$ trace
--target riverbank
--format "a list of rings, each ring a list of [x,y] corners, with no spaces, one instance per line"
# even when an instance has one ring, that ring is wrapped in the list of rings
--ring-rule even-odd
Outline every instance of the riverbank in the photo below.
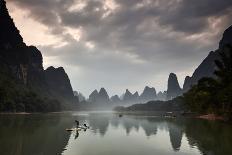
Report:
[[[0,112],[0,115],[27,115],[32,113],[24,112]]]
[[[151,116],[151,115],[159,117],[170,117],[177,118],[175,117],[189,118],[202,119],[210,121],[224,121],[228,122],[227,121],[225,117],[214,114],[208,114],[202,115],[195,113],[183,113],[179,111],[172,112],[160,111],[116,111],[115,113],[119,114],[128,115],[147,115]]]
[[[164,117],[170,116],[177,117],[181,117],[201,119],[212,121],[225,121],[226,119],[224,117],[213,114],[208,114],[202,115],[192,114],[192,113],[187,115],[183,115],[179,112],[177,111],[170,113],[163,111],[125,111],[121,112],[115,111],[110,111],[116,114],[129,115],[145,115],[149,116]],[[0,112],[0,115],[22,115],[39,114],[43,114],[45,113],[38,113],[20,112]],[[54,114],[69,113],[76,112],[78,111],[62,111],[58,112],[49,112],[45,114]],[[83,112],[83,111],[79,111],[79,112]],[[98,111],[100,112],[102,112],[103,111]],[[85,112],[87,112],[88,111],[84,111]],[[96,112],[98,112],[97,111],[93,111]],[[91,112],[93,112],[92,110]]]
[[[205,115],[201,115],[196,117],[196,118],[208,120],[213,121],[218,120],[225,121],[225,118],[224,117],[213,114],[207,114]]]

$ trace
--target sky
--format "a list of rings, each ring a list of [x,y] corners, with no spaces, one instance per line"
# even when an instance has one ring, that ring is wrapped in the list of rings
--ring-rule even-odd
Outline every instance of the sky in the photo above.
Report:
[[[196,68],[208,54],[211,51],[217,49],[224,30],[232,24],[232,0],[120,0],[6,0],[9,11],[24,40],[27,45],[35,45],[43,53],[43,63],[45,68],[52,66],[58,67],[63,66],[69,76],[73,89],[82,92],[86,97],[95,89],[105,88],[111,96],[115,94],[121,95],[127,88],[132,92],[139,91],[140,94],[145,86],[155,87],[157,91],[163,91],[167,89],[168,74],[172,72],[177,74],[180,85],[182,86],[186,75],[191,75]]]

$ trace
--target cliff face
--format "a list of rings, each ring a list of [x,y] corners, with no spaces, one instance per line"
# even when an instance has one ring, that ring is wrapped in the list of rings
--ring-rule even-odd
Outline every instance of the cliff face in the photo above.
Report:
[[[215,66],[214,61],[219,58],[219,54],[216,50],[216,52],[211,51],[209,54],[197,68],[194,72],[192,76],[193,77],[187,78],[189,79],[185,81],[184,86],[185,86],[184,90],[185,92],[191,88],[191,86],[197,84],[197,83],[201,78],[206,77],[214,77]]]
[[[190,88],[191,84],[191,77],[187,76],[186,75],[184,82],[183,88],[183,92],[185,92]]]
[[[164,101],[167,99],[167,92],[166,91],[162,92],[161,91],[157,93],[157,100]]]
[[[157,98],[157,96],[155,88],[151,88],[147,86],[146,86],[143,91],[141,95],[140,96],[140,101],[142,102],[146,102],[150,101],[158,99]]]
[[[4,0],[0,0],[0,22],[1,20],[0,29],[0,67],[10,71],[11,75],[16,79],[17,83],[23,84],[26,87],[31,88],[41,95],[48,96],[54,98],[60,97],[65,99],[74,97],[71,85],[68,77],[63,68],[59,68],[55,69],[51,67],[45,71],[43,67],[43,58],[41,53],[36,47],[32,46],[27,46],[23,41],[23,39],[15,25],[12,18],[10,16],[6,7],[6,4]]]
[[[133,101],[133,95],[127,88],[126,91],[124,95],[123,100],[125,102],[129,102]]]
[[[89,101],[94,103],[97,102],[98,98],[98,92],[99,91],[95,90],[89,95]]]
[[[115,95],[111,97],[110,100],[114,103],[120,103],[121,101],[121,100],[118,95]]]
[[[85,96],[80,92],[74,91],[73,92],[74,96],[78,98],[79,102],[82,102],[86,100]]]
[[[179,85],[176,74],[172,73],[169,75],[168,84],[167,97],[168,101],[170,99],[172,99],[180,95],[181,95],[182,91],[182,90]]]
[[[137,91],[132,95],[132,97],[135,102],[138,101],[140,96],[139,95]]]
[[[219,43],[219,49],[223,47],[224,45],[228,44],[232,44],[232,25],[224,31],[222,38]]]
[[[121,100],[121,104],[124,105],[133,104],[137,102],[138,102],[139,96],[138,92],[136,91],[133,95],[127,88],[126,91],[123,95]]]
[[[12,18],[10,16],[6,7],[6,4],[4,0],[0,0],[0,19],[1,23],[0,28],[0,61],[1,59],[0,64],[3,65],[7,66],[11,71],[15,77],[25,84],[28,84],[28,80],[32,81],[37,78],[38,74],[36,73],[43,71],[42,60],[42,56],[39,50],[32,46],[26,46],[21,35],[20,34],[18,29],[16,28]],[[33,74],[35,73],[36,75]]]
[[[197,84],[197,83],[201,78],[206,77],[215,77],[214,74],[214,72],[216,68],[214,61],[218,59],[220,59],[219,54],[221,48],[227,44],[232,44],[232,26],[229,27],[229,28],[224,31],[222,38],[219,44],[219,50],[213,51],[212,50],[209,54],[197,68],[194,72],[192,76],[193,77],[188,78],[188,80],[185,80],[184,85],[184,92],[185,92],[191,88],[191,86]]]
[[[89,100],[90,102],[95,103],[104,104],[109,103],[110,100],[107,92],[104,88],[101,88],[99,92],[96,90],[93,91],[89,96]]]
[[[105,89],[106,88],[101,88],[98,95],[99,95],[98,98],[98,102],[107,103],[109,102],[109,98],[108,94]]]
[[[0,19],[1,23],[0,38],[0,48],[21,47],[20,46],[26,45],[23,43],[23,39],[19,33],[19,31],[15,26],[13,20],[10,16],[6,7],[6,2],[4,0],[0,0]]]
[[[61,97],[68,100],[73,99],[74,96],[71,84],[69,79],[68,76],[65,71],[62,67],[56,68],[52,67],[48,67],[45,71],[45,78],[48,86],[51,92],[56,96]]]

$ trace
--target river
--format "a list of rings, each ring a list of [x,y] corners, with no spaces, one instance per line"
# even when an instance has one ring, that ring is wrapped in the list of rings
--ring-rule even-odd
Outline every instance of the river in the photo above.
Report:
[[[55,155],[59,154],[66,155],[155,155],[204,155],[232,155],[232,125],[217,121],[211,121],[187,118],[164,118],[152,116],[140,115],[124,115],[120,117],[116,114],[105,112],[71,112],[67,113],[40,114],[18,115],[0,115],[0,155]],[[69,132],[65,129],[75,127],[74,120],[79,120],[81,124],[87,123],[91,129]]]

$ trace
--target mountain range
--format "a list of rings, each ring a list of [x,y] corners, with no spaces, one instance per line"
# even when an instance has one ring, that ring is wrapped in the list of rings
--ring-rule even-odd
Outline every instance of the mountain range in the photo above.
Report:
[[[193,86],[198,83],[200,79],[205,77],[216,78],[214,74],[215,70],[217,70],[215,60],[221,60],[220,55],[224,55],[220,52],[225,52],[227,51],[222,49],[228,45],[232,46],[232,26],[229,27],[229,28],[224,31],[221,41],[219,43],[219,47],[216,51],[211,51],[209,54],[197,68],[191,77],[187,76],[185,79],[184,85],[182,90],[178,84],[178,82],[177,78],[174,74],[170,74],[169,78],[167,96],[174,99],[164,102],[156,101],[152,101],[145,104],[137,104],[124,108],[126,107],[118,107],[114,110],[123,111],[147,111],[151,110],[152,111],[156,110],[165,111],[181,111],[186,110],[181,97],[178,97],[174,98],[174,96],[179,96],[188,91]],[[232,93],[230,92],[226,92],[227,94]],[[227,55],[227,52],[223,54]],[[226,61],[226,58],[225,60],[222,61]]]
[[[166,98],[166,92],[162,93],[163,92],[156,93],[156,89],[155,88],[146,86],[143,91],[139,96],[139,93],[136,91],[135,93],[131,93],[127,88],[124,94],[120,97],[117,95],[115,95],[109,98],[109,96],[105,88],[101,88],[99,92],[96,90],[93,91],[89,96],[89,102],[94,103],[105,104],[109,104],[114,105],[112,104],[121,105],[129,105],[137,103],[145,103],[149,101],[156,100],[165,100]]]
[[[128,105],[138,103],[145,103],[149,101],[153,101],[160,100],[160,101],[171,100],[181,95],[189,90],[193,85],[197,84],[198,80],[199,80],[204,77],[216,77],[214,76],[215,66],[216,68],[214,61],[221,58],[219,58],[219,54],[220,50],[215,50],[217,51],[211,51],[208,55],[203,61],[196,69],[193,73],[191,77],[190,76],[186,76],[184,82],[183,87],[180,86],[178,80],[177,75],[174,73],[170,73],[168,80],[167,89],[167,91],[161,92],[156,93],[156,92],[155,88],[151,88],[147,86],[144,88],[143,92],[139,95],[137,91],[133,94],[127,88],[125,93],[123,94],[121,98],[116,95],[112,96],[110,99],[111,103],[115,103],[123,105]],[[226,29],[219,44],[219,49],[223,47],[224,45],[228,44],[232,44],[232,26],[231,26],[227,29]],[[89,96],[92,97],[92,95],[96,93],[96,90]]]

